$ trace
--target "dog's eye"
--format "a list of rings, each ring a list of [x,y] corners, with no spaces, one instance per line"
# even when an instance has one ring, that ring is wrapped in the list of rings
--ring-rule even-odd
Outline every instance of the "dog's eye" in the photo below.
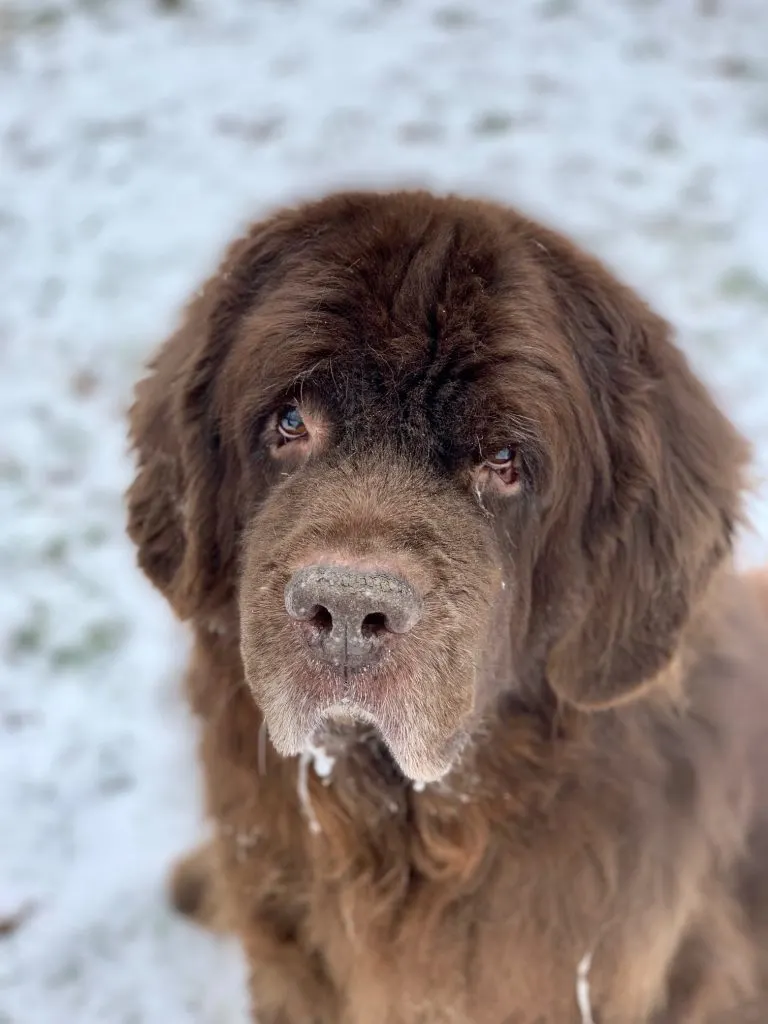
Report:
[[[519,480],[519,461],[517,451],[510,447],[505,447],[496,452],[492,457],[484,460],[484,465],[494,473],[502,483],[508,486],[514,485]]]
[[[299,411],[295,406],[284,407],[278,417],[278,432],[285,441],[293,441],[307,436],[307,428]]]
[[[514,459],[514,453],[512,449],[507,447],[499,450],[492,458],[486,460],[486,464],[492,468],[497,469],[503,468],[512,463]]]

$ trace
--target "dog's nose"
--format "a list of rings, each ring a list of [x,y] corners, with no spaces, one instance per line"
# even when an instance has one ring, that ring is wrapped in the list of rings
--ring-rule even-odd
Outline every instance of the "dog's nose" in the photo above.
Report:
[[[287,612],[293,619],[305,624],[305,635],[310,647],[316,655],[335,667],[362,668],[375,662],[384,650],[389,635],[408,633],[422,617],[422,600],[414,586],[402,577],[384,569],[359,569],[330,564],[304,567],[295,573],[285,587],[285,604]]]

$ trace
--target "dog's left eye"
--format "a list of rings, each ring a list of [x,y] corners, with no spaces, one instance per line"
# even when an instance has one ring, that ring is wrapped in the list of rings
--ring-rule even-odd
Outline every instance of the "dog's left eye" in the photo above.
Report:
[[[486,463],[489,467],[494,469],[503,468],[514,460],[514,454],[512,449],[507,447],[499,450],[494,456],[486,460]]]
[[[307,427],[298,409],[294,406],[284,407],[278,417],[278,432],[285,441],[293,441],[307,436]]]
[[[484,465],[498,477],[502,483],[508,486],[514,485],[519,480],[519,462],[516,450],[510,447],[506,447],[499,450],[491,457],[484,460]]]

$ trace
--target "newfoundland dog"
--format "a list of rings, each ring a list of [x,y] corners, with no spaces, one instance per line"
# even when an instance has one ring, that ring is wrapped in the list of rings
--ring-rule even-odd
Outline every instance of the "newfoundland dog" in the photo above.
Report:
[[[501,205],[419,192],[345,193],[276,213],[233,244],[139,384],[130,424],[139,467],[128,496],[129,526],[141,567],[195,634],[187,691],[201,725],[201,756],[214,838],[177,867],[171,895],[180,911],[239,936],[247,957],[254,1017],[264,1024],[761,1024],[768,1020],[768,634],[757,589],[732,569],[731,546],[739,521],[748,449],[671,341],[668,325],[605,268],[556,233]]]

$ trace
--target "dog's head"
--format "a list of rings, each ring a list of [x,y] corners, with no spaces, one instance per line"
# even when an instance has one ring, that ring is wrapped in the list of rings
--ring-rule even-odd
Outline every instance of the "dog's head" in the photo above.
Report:
[[[236,607],[244,672],[279,752],[296,754],[327,719],[344,718],[374,723],[403,772],[412,779],[431,780],[448,770],[472,724],[502,690],[544,691],[588,709],[626,700],[665,672],[679,646],[682,632],[731,542],[746,451],[669,340],[666,324],[600,266],[557,235],[502,207],[414,193],[388,195],[346,194],[278,214],[234,244],[139,388],[131,420],[140,469],[129,494],[130,533],[139,547],[141,565],[181,616],[203,624]]]

